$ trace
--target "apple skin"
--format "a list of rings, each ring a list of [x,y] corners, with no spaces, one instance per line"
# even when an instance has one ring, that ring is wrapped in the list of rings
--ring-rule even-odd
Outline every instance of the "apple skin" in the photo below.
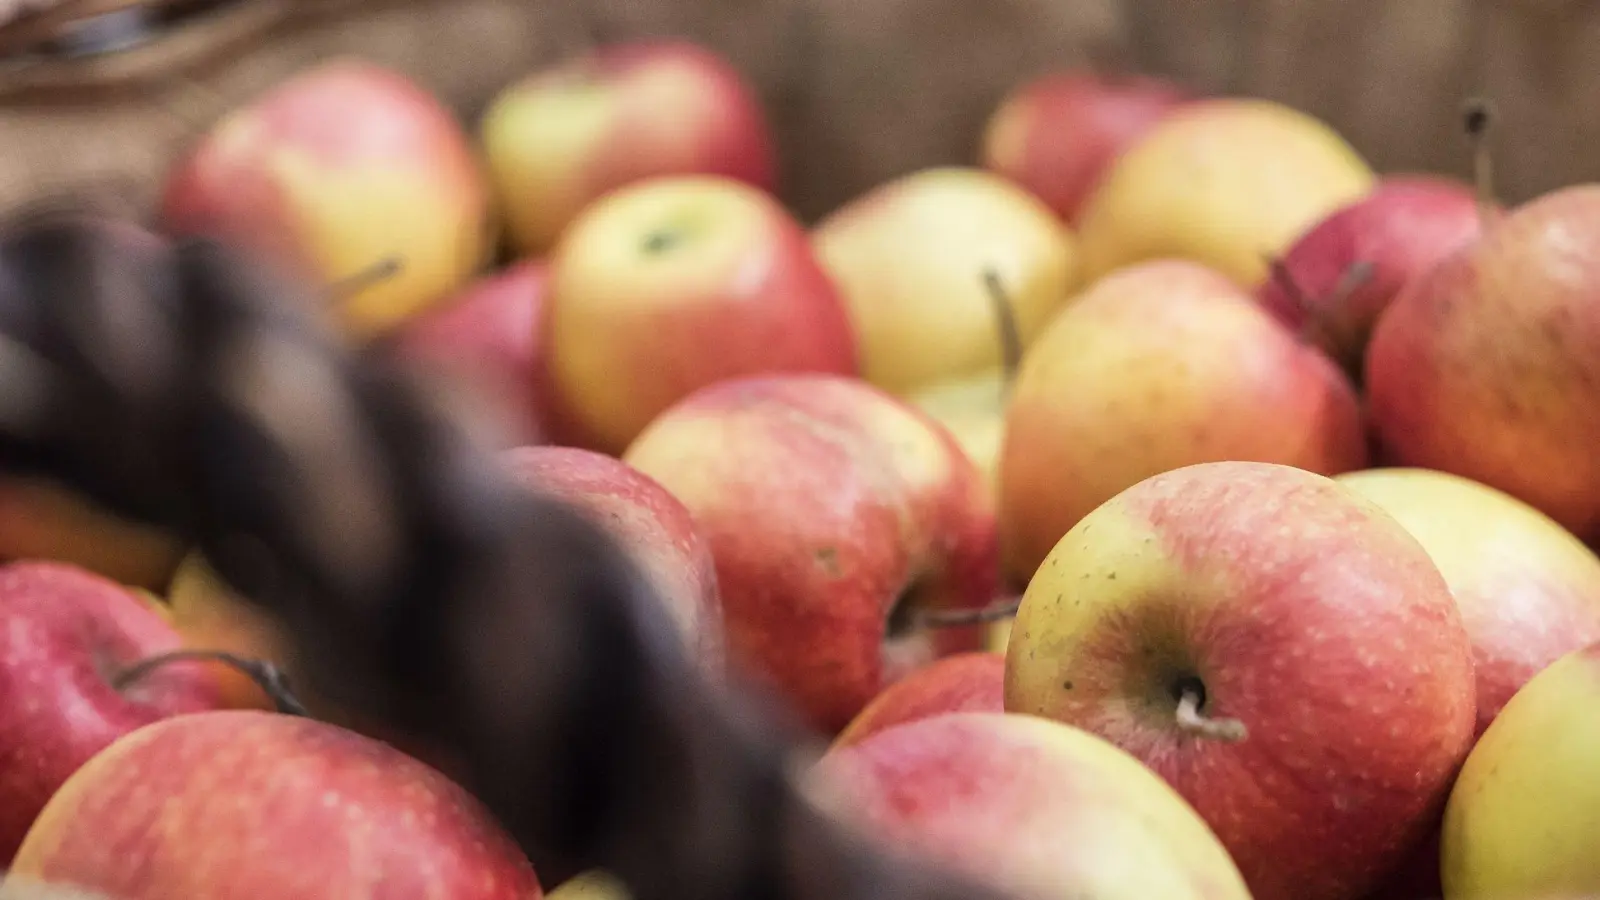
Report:
[[[1589,544],[1600,539],[1600,456],[1590,451],[1600,440],[1600,306],[1594,299],[1600,280],[1600,183],[1562,188],[1508,211],[1481,238],[1411,282],[1378,322],[1368,349],[1365,377],[1371,420],[1391,464],[1449,471],[1498,489],[1536,507]]]
[[[1600,699],[1600,643],[1567,653],[1535,676],[1512,698],[1469,755],[1448,801],[1441,845],[1443,894],[1451,900],[1499,900],[1505,898],[1580,900],[1600,896],[1600,858],[1594,851],[1595,824],[1600,821],[1600,717],[1594,714]]]
[[[452,298],[402,324],[395,335],[391,350],[400,358],[425,367],[461,389],[465,400],[489,403],[491,420],[500,428],[494,444],[502,449],[544,442],[545,420],[536,385],[545,376],[538,335],[548,280],[548,264],[541,260],[524,260],[473,281]]]
[[[636,560],[666,603],[666,609],[688,653],[708,675],[719,678],[726,658],[722,608],[710,546],[701,536],[687,507],[651,477],[614,457],[577,448],[540,446],[515,448],[499,455],[518,484],[569,504],[609,531]]]
[[[524,256],[547,254],[582,209],[615,189],[650,178],[678,175],[711,175],[736,179],[770,193],[776,189],[776,148],[758,96],[736,67],[704,46],[677,39],[645,39],[610,44],[535,73],[503,89],[491,103],[480,125],[481,141],[513,250]]]
[[[1308,229],[1339,208],[1368,194],[1377,180],[1371,168],[1343,138],[1324,123],[1292,107],[1259,98],[1217,97],[1198,99],[1171,111],[1114,161],[1084,205],[1078,231],[1085,278],[1091,282],[1129,264],[1156,258],[1176,257],[1200,261],[1252,290],[1268,275],[1267,258],[1281,254]]]
[[[1100,735],[1153,767],[1200,812],[1235,858],[1257,900],[1352,900],[1375,888],[1432,828],[1473,738],[1476,708],[1472,646],[1448,586],[1419,542],[1381,508],[1324,476],[1280,464],[1220,462],[1187,466],[1149,478],[1107,502],[1061,539],[1025,592],[1007,649],[1006,710],[1056,719]],[[1186,683],[1201,685],[1204,714],[1240,721],[1248,732],[1240,742],[1217,739],[1179,726],[1176,701]]]
[[[1305,309],[1277,278],[1268,277],[1258,288],[1257,298],[1290,328],[1310,335],[1356,379],[1361,379],[1365,349],[1375,322],[1409,280],[1481,235],[1481,217],[1475,192],[1469,185],[1450,179],[1424,176],[1398,176],[1382,179],[1369,195],[1335,211],[1304,234],[1285,253],[1281,262],[1311,308]],[[1345,297],[1337,296],[1347,272],[1359,262],[1371,266],[1369,278]]]
[[[998,465],[1003,439],[1008,376],[999,366],[976,374],[938,382],[909,395],[910,402],[945,427],[980,471],[991,491],[998,493]]]
[[[972,651],[945,657],[913,671],[875,697],[832,742],[834,749],[859,743],[871,736],[892,727],[946,713],[975,711],[984,712],[1004,712],[1003,687],[1005,660],[1003,653]]]
[[[290,638],[279,621],[258,606],[239,596],[219,577],[198,551],[191,551],[180,564],[166,595],[167,618],[187,649],[228,652],[243,658],[272,663],[287,672],[293,682]],[[273,702],[254,680],[234,667],[218,662],[198,663],[211,668],[221,691],[221,707],[273,709]],[[297,697],[317,714],[323,712],[316,698],[302,695]]]
[[[883,689],[934,658],[982,648],[982,627],[916,628],[908,621],[917,609],[971,609],[984,607],[995,597],[998,583],[994,512],[979,474],[945,429],[909,405],[857,379],[819,373],[734,378],[699,390],[656,418],[621,458],[661,484],[686,505],[712,550],[724,611],[731,674],[769,690],[803,725],[833,737]]]
[[[1175,791],[1135,758],[1092,734],[1044,719],[993,712],[955,712],[924,719],[874,734],[858,744],[831,750],[808,772],[804,784],[826,810],[894,852],[919,854],[928,862],[986,880],[1020,898],[1092,898],[1112,900],[1251,900],[1240,873],[1210,828]]]
[[[30,825],[51,796],[75,770],[122,735],[163,718],[200,712],[220,706],[219,689],[199,663],[176,661],[162,665],[120,691],[111,680],[139,661],[181,648],[180,636],[145,600],[127,588],[77,566],[49,561],[19,561],[0,566],[0,687],[0,827],[0,869],[10,863]]]
[[[812,242],[818,258],[841,290],[860,343],[863,378],[900,397],[939,381],[978,373],[1001,364],[1002,340],[993,300],[983,272],[991,267],[998,276],[1025,348],[1079,284],[1076,242],[1071,233],[1037,197],[999,175],[973,167],[945,166],[919,170],[884,183],[843,205],[812,227]]]
[[[183,554],[184,546],[175,535],[141,522],[132,521],[105,508],[83,494],[54,482],[12,475],[0,478],[0,560],[52,560],[72,564],[127,585],[158,591],[170,580]]]
[[[440,896],[470,900],[537,900],[543,894],[528,860],[474,798],[442,774],[388,746],[326,722],[256,710],[219,710],[164,720],[122,737],[76,772],[46,806],[17,855],[13,875],[79,885],[124,900],[209,896],[378,898]]]
[[[1062,310],[1023,360],[1008,404],[999,470],[1001,538],[1009,576],[1025,581],[1073,524],[1113,496],[1149,476],[1188,464],[1232,460],[1280,463],[1331,476],[1366,464],[1366,433],[1355,391],[1334,363],[1314,347],[1300,341],[1257,304],[1249,292],[1201,264],[1181,259],[1137,263],[1100,281]]]
[[[349,293],[333,306],[337,322],[360,340],[375,336],[445,299],[474,276],[493,251],[495,237],[491,191],[467,134],[441,101],[401,74],[361,59],[337,58],[308,67],[223,117],[182,156],[167,176],[159,216],[168,230],[222,237],[261,254],[301,279],[330,286],[393,258],[402,265],[395,274]]]
[[[1082,206],[1110,164],[1172,110],[1195,98],[1191,91],[1167,79],[1139,74],[1112,74],[1072,69],[1048,72],[1023,82],[1007,93],[986,124],[981,138],[980,157],[985,168],[1011,179],[1039,197],[1068,224],[1077,225]]]
[[[618,455],[656,415],[699,388],[742,375],[801,372],[855,375],[858,371],[856,336],[839,292],[812,252],[807,233],[776,198],[744,183],[717,176],[677,176],[643,181],[617,190],[582,211],[551,255],[551,282],[541,334],[550,377],[543,381],[551,442]]]

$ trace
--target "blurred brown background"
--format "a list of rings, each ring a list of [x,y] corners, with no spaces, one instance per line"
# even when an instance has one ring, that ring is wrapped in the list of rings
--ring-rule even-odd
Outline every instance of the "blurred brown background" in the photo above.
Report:
[[[690,35],[722,51],[754,79],[767,99],[784,150],[784,195],[804,217],[813,218],[875,183],[922,165],[973,161],[982,123],[1007,88],[1042,69],[1121,55],[1130,66],[1170,75],[1209,92],[1249,93],[1291,103],[1331,122],[1382,170],[1424,169],[1465,175],[1470,171],[1458,121],[1461,102],[1471,94],[1490,96],[1501,115],[1495,144],[1500,192],[1510,202],[1574,181],[1600,178],[1600,4],[1575,0],[867,0],[411,0],[248,0],[183,25],[155,44],[94,59],[23,64],[3,57],[33,36],[0,33],[0,205],[107,182],[147,191],[179,144],[227,107],[305,64],[340,53],[356,53],[403,70],[450,100],[470,123],[492,93],[515,77],[591,41],[654,34]]]

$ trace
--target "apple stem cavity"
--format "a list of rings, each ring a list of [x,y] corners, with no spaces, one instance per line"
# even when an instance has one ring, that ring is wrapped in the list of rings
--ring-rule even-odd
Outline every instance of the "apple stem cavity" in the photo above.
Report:
[[[1203,713],[1206,697],[1204,684],[1197,678],[1190,677],[1181,680],[1173,689],[1177,696],[1176,721],[1182,731],[1208,739],[1232,743],[1244,740],[1247,736],[1247,729],[1240,720],[1229,718],[1210,718]]]
[[[248,659],[226,651],[186,649],[156,655],[137,662],[114,677],[111,682],[112,687],[120,692],[125,690],[156,669],[168,663],[182,661],[202,661],[219,662],[235,668],[253,680],[271,700],[279,713],[300,716],[309,716],[309,712],[290,687],[286,674],[277,666],[267,661]]]
[[[643,250],[650,255],[659,255],[674,249],[682,240],[682,235],[677,231],[665,229],[653,231],[647,235],[643,242]]]
[[[1001,345],[1001,360],[1005,390],[1009,392],[1021,363],[1023,350],[1019,327],[1009,293],[1006,289],[997,269],[991,266],[983,269],[983,280],[992,305]]]
[[[334,300],[343,299],[368,288],[397,276],[403,270],[403,262],[398,256],[389,256],[381,259],[366,268],[338,280],[328,286],[327,291],[330,298]]]
[[[1464,126],[1472,148],[1474,181],[1479,209],[1480,226],[1488,227],[1498,203],[1494,184],[1492,151],[1489,138],[1495,114],[1492,105],[1486,98],[1476,97],[1468,100],[1463,109]]]
[[[1001,621],[1015,616],[1020,608],[1021,598],[1016,598],[994,602],[984,607],[965,609],[923,609],[914,613],[916,624],[925,628],[940,628],[965,627]]]

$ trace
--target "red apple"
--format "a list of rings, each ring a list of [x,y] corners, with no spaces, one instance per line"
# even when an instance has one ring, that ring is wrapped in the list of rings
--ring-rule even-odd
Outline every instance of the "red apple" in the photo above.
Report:
[[[984,167],[1009,178],[1037,195],[1068,223],[1076,224],[1080,209],[1110,163],[1176,107],[1192,99],[1190,91],[1166,79],[1147,75],[1106,74],[1087,70],[1052,71],[1020,83],[1004,97],[984,128],[980,153]]]
[[[1600,433],[1600,184],[1565,187],[1513,209],[1498,219],[1482,237],[1410,283],[1376,325],[1368,351],[1365,372],[1371,419],[1388,458],[1394,465],[1444,470],[1498,489],[1536,507],[1586,542],[1600,540]]]
[[[474,798],[438,772],[382,743],[321,721],[257,710],[222,710],[169,719],[124,736],[84,765],[52,798],[23,843],[6,884],[34,879],[77,886],[123,900],[172,900],[179,897],[344,898],[351,900],[433,896],[464,900],[538,900],[542,890],[525,856]]]
[[[676,39],[645,39],[611,44],[540,71],[503,89],[491,104],[481,124],[481,139],[514,249],[525,256],[546,254],[582,209],[606,193],[646,178],[674,175],[715,175],[739,180],[766,191],[776,189],[776,151],[759,97],[738,70],[717,54],[698,44]]]
[[[1182,467],[1144,480],[1095,509],[1059,541],[1027,588],[1011,634],[1005,685],[1006,711],[1052,718],[1097,733],[1147,763],[1193,804],[1237,861],[1256,900],[1355,900],[1378,885],[1435,827],[1456,773],[1472,745],[1476,713],[1473,647],[1448,586],[1421,543],[1383,509],[1327,477],[1282,464],[1217,462]]]
[[[392,347],[402,357],[431,369],[462,389],[468,399],[489,403],[493,420],[504,427],[499,443],[505,447],[543,443],[544,425],[536,384],[544,375],[538,334],[549,269],[543,261],[527,260],[477,280],[454,297],[402,326]]]
[[[171,230],[223,237],[265,255],[301,278],[333,287],[392,260],[400,267],[388,277],[373,280],[336,297],[337,320],[361,338],[380,333],[450,296],[475,274],[493,249],[491,193],[468,136],[447,106],[401,74],[359,59],[334,59],[306,69],[223,117],[180,159],[168,177],[160,215]]]
[[[1450,179],[1425,176],[1398,176],[1382,179],[1372,193],[1323,219],[1292,245],[1282,259],[1280,270],[1261,284],[1256,297],[1290,327],[1311,337],[1359,380],[1367,341],[1375,322],[1409,280],[1438,264],[1443,258],[1479,236],[1481,215],[1473,187]]]
[[[834,748],[856,744],[879,732],[902,724],[952,712],[1002,712],[1005,657],[1001,652],[973,651],[948,656],[915,670],[887,688],[867,705],[833,741]]]
[[[120,736],[160,719],[214,708],[221,705],[219,689],[201,663],[172,661],[124,683],[120,679],[138,662],[179,649],[182,640],[161,614],[144,599],[121,585],[70,564],[22,560],[0,568],[0,738],[0,868],[9,863],[28,829],[49,798],[74,771]]]
[[[998,586],[993,508],[980,474],[946,430],[918,410],[861,380],[841,376],[794,374],[734,378],[699,390],[663,413],[628,447],[623,459],[659,482],[686,505],[712,550],[724,608],[732,672],[771,687],[808,723],[826,735],[835,734],[887,685],[937,657],[982,647],[981,626],[927,628],[922,617],[937,611],[985,607]]]
[[[700,534],[688,509],[660,484],[637,469],[611,456],[576,448],[543,446],[515,448],[500,456],[519,484],[574,506],[612,534],[650,577],[690,655],[710,674],[720,675],[724,661],[723,618],[711,548]]]
[[[711,175],[651,179],[617,190],[586,209],[565,233],[551,258],[551,283],[542,330],[552,442],[617,454],[659,413],[699,388],[737,376],[785,372],[858,373],[854,330],[840,295],[812,252],[807,232],[773,196],[741,182]]]

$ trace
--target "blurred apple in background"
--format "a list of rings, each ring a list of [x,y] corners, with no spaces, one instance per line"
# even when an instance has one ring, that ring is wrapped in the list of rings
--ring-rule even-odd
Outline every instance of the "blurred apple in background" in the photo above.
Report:
[[[689,654],[708,674],[720,680],[724,662],[723,618],[710,546],[699,534],[689,510],[660,484],[633,467],[611,456],[575,448],[543,446],[517,448],[501,453],[501,459],[519,484],[575,507],[611,533],[651,579]]]
[[[1448,586],[1419,542],[1381,508],[1326,477],[1276,463],[1218,462],[1183,467],[1143,480],[1094,510],[1059,541],[1028,587],[1011,633],[1005,687],[1007,712],[1052,718],[1102,736],[1141,759],[1175,787],[1216,831],[1244,874],[1255,900],[1355,900],[1377,886],[1430,831],[1474,736],[1475,690],[1472,645]]]
[[[629,900],[632,894],[621,880],[603,870],[588,870],[564,881],[545,895],[552,900]]]
[[[999,473],[1001,538],[1010,577],[1025,582],[1062,536],[1093,509],[1147,477],[1189,464],[1232,460],[1280,463],[1330,475],[1364,466],[1366,441],[1356,394],[1336,365],[1315,347],[1305,344],[1262,309],[1247,290],[1196,262],[1163,260],[1133,265],[1100,281],[1061,311],[1023,360],[1008,407]]]
[[[1392,464],[1449,471],[1498,489],[1536,507],[1588,543],[1600,541],[1600,409],[1600,185],[1577,185],[1546,194],[1503,215],[1485,235],[1410,283],[1379,320],[1368,348],[1365,378],[1372,424]]]
[[[1376,178],[1369,166],[1345,140],[1324,123],[1292,107],[1256,98],[1203,98],[1186,104],[1162,118],[1112,164],[1083,207],[1078,230],[1086,279],[1093,280],[1134,262],[1174,256],[1204,263],[1251,289],[1268,275],[1267,260],[1286,251],[1304,232],[1334,211],[1368,194]]]
[[[881,185],[830,214],[813,228],[813,246],[847,302],[860,343],[862,372],[867,380],[899,397],[956,377],[976,375],[1001,364],[1002,353],[986,271],[994,273],[1008,298],[1022,345],[1029,345],[1079,282],[1074,237],[1039,199],[1000,176],[976,168],[942,167],[922,170]]]
[[[161,212],[162,223],[171,230],[222,237],[265,254],[301,278],[329,286],[355,278],[390,259],[399,269],[339,297],[333,307],[340,322],[361,339],[378,334],[452,295],[491,257],[495,239],[491,194],[470,139],[447,106],[401,74],[360,59],[339,58],[309,67],[223,117],[177,162],[168,177]]]
[[[545,381],[551,441],[617,455],[656,415],[697,389],[739,375],[809,371],[853,376],[858,370],[855,337],[839,293],[813,254],[805,230],[774,197],[742,182],[707,175],[651,179],[618,190],[585,209],[565,234],[551,257],[551,280],[541,332],[549,376]]]
[[[1138,74],[1117,74],[1075,69],[1048,72],[1022,82],[1008,92],[983,128],[980,151],[983,167],[1009,178],[1039,197],[1066,222],[1076,225],[1081,207],[1108,166],[1161,119],[1193,96],[1188,89],[1162,77]]]
[[[955,654],[942,658],[909,673],[902,679],[888,687],[868,704],[832,742],[833,749],[858,743],[879,732],[902,724],[952,712],[1003,712],[1004,654],[978,651]]]
[[[946,611],[986,608],[997,592],[997,567],[993,510],[979,474],[945,430],[905,403],[855,378],[824,375],[783,375],[730,379],[693,393],[654,420],[622,457],[682,500],[712,548],[724,608],[732,671],[775,692],[806,724],[831,737],[888,685],[939,656],[981,648],[981,627],[927,627],[922,617]]]
[[[74,564],[124,584],[157,591],[164,588],[182,558],[184,546],[175,536],[144,523],[131,521],[97,504],[94,500],[55,482],[16,476],[0,477],[0,560],[54,560]]]
[[[73,884],[123,900],[169,900],[180,897],[334,897],[365,900],[393,897],[447,896],[456,900],[539,900],[541,887],[525,856],[476,799],[440,773],[386,745],[325,722],[257,710],[223,710],[166,719],[123,737],[82,766],[51,800],[25,840],[0,896],[30,878]]]
[[[736,179],[771,193],[776,187],[775,147],[757,95],[738,70],[707,48],[686,41],[648,39],[611,44],[543,70],[504,88],[494,99],[480,124],[481,139],[513,250],[523,256],[546,254],[582,209],[606,193],[636,181],[658,176],[704,174]]]
[[[1508,900],[1512,898],[1548,898],[1552,900],[1580,900],[1600,896],[1600,855],[1595,852],[1596,825],[1600,822],[1600,688],[1600,643],[1566,654],[1536,675],[1513,697],[1473,748],[1453,789],[1445,815],[1441,850],[1443,894],[1451,900]]]
[[[163,663],[142,674],[133,670],[138,663],[180,649],[180,636],[144,599],[127,588],[75,566],[57,562],[21,561],[0,566],[0,725],[0,868],[8,866],[28,829],[49,798],[75,770],[117,738],[159,719],[215,708],[222,702],[218,687],[201,664],[180,660]]]
[[[1212,830],[1174,790],[1132,756],[1094,735],[1045,719],[992,712],[948,713],[876,733],[858,744],[829,751],[810,771],[805,785],[823,807],[877,846],[981,879],[1024,900],[1094,897],[1098,900],[1251,900],[1240,873]]]
[[[1003,441],[1005,405],[1009,387],[1009,378],[1004,370],[997,367],[972,376],[940,382],[909,394],[908,400],[947,429],[978,469],[991,493],[998,492],[998,462]]]

